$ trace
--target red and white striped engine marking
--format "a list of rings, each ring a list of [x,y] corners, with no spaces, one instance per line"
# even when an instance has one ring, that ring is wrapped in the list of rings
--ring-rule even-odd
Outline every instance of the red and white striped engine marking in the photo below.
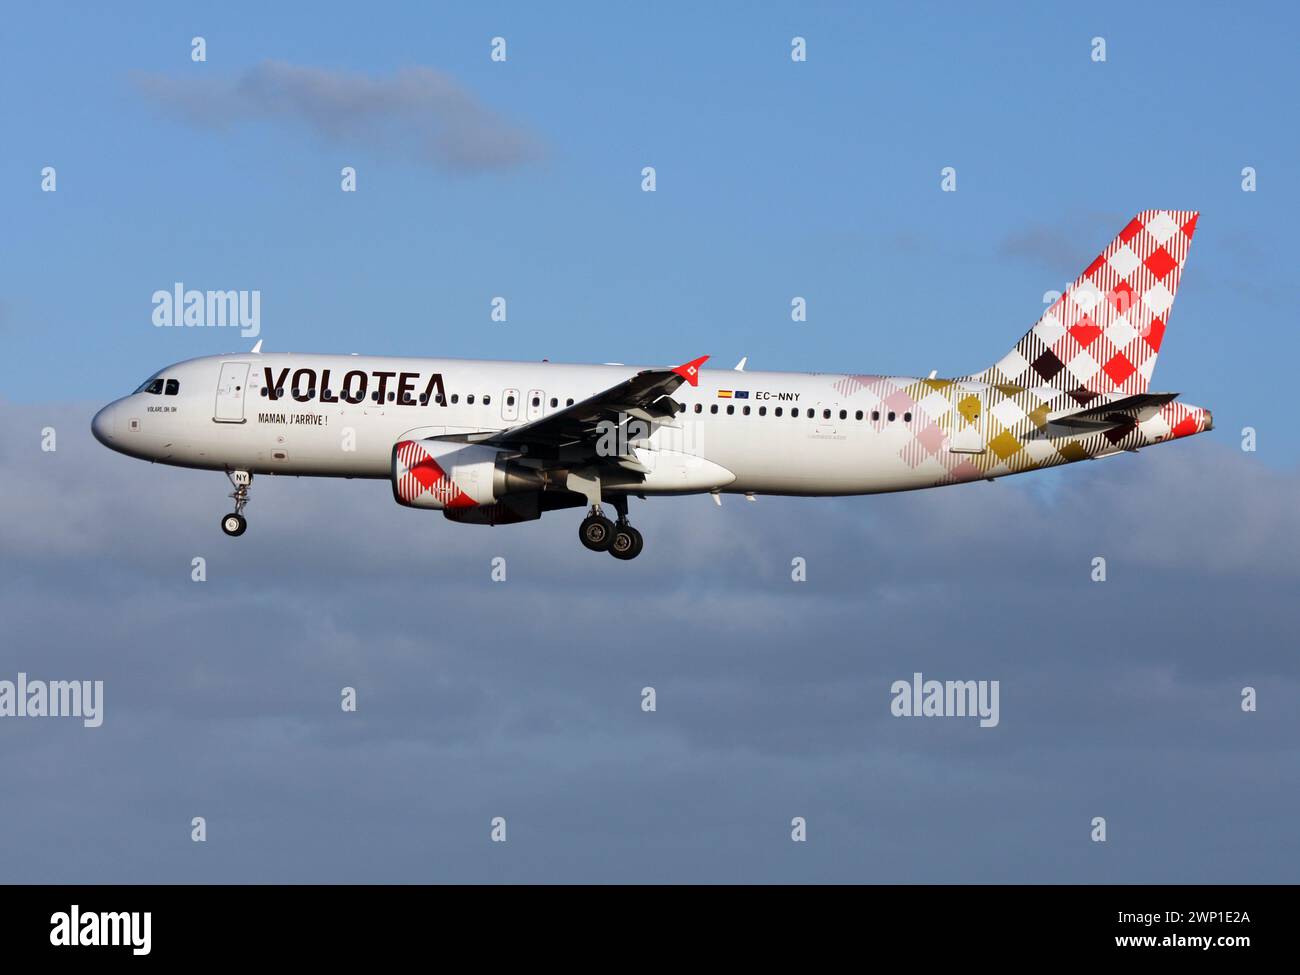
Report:
[[[403,441],[397,445],[396,454],[401,469],[397,473],[396,485],[398,497],[405,503],[416,506],[473,507],[476,503],[458,487],[425,449],[416,441]],[[428,504],[429,499],[436,504]]]

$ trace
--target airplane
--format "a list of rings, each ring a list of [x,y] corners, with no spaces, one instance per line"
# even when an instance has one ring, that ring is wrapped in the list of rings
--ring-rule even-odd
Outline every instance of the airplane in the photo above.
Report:
[[[153,462],[225,472],[233,486],[234,511],[220,521],[226,535],[241,536],[254,474],[389,479],[397,504],[436,511],[461,524],[502,525],[535,520],[551,510],[584,507],[579,536],[583,546],[627,561],[642,553],[644,538],[627,520],[630,497],[741,494],[745,495],[842,496],[913,490],[998,477],[1113,455],[1209,431],[1212,413],[1148,388],[1199,213],[1191,211],[1148,210],[1136,215],[1007,354],[980,372],[955,378],[752,371],[703,369],[707,355],[673,368],[261,352],[201,357],[167,366],[93,416],[92,435],[114,451]]]

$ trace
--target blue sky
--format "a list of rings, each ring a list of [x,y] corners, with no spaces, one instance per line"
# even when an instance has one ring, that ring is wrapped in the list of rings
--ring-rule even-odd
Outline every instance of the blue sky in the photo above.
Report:
[[[29,368],[12,377],[5,395],[17,401],[112,397],[173,359],[242,348],[236,335],[153,329],[150,295],[180,279],[193,287],[260,289],[268,348],[661,363],[710,352],[725,366],[748,354],[753,368],[959,374],[996,360],[1038,316],[1043,292],[1069,282],[1135,211],[1156,206],[1204,211],[1154,383],[1214,409],[1222,438],[1253,424],[1267,447],[1297,446],[1279,384],[1259,382],[1260,372],[1298,349],[1289,294],[1298,135],[1275,114],[1280,93],[1294,90],[1293,13],[1253,7],[1250,17],[1204,4],[1149,10],[1132,5],[1022,6],[1003,16],[936,6],[655,5],[654,11],[571,5],[562,14],[520,5],[394,5],[307,17],[294,9],[241,4],[21,9],[9,13],[3,83],[6,252],[0,283],[6,346]],[[484,171],[447,172],[361,140],[330,142],[296,125],[234,119],[225,131],[185,123],[141,91],[140,77],[225,85],[266,60],[381,79],[417,65],[441,71],[539,150],[531,161]],[[359,192],[339,192],[341,166],[358,168]],[[958,193],[939,192],[939,169],[957,167]],[[792,296],[808,298],[809,323],[789,321]],[[509,322],[489,322],[489,300],[507,297]],[[790,37],[808,38],[808,62],[789,60]],[[189,61],[191,36],[207,38],[208,62]],[[39,192],[44,165],[57,167],[58,193]],[[657,193],[639,191],[643,165],[658,169]],[[1090,38],[1107,38],[1107,63],[1090,61]],[[489,60],[489,39],[507,39],[508,62]],[[1242,193],[1240,170],[1255,166],[1260,190]]]
[[[943,5],[387,5],[297,8],[225,3],[19,6],[3,16],[0,332],[12,363],[0,400],[0,476],[10,488],[0,515],[0,678],[104,679],[104,726],[46,720],[0,721],[0,862],[14,881],[780,881],[1295,882],[1300,809],[1299,608],[1300,474],[1288,368],[1297,351],[1294,304],[1297,134],[1287,112],[1297,85],[1295,12],[1277,7],[1028,4],[977,13]],[[172,287],[259,289],[268,349],[659,363],[710,353],[727,367],[957,375],[992,364],[1139,209],[1200,209],[1201,219],[1152,385],[1214,410],[1216,431],[1133,456],[939,491],[852,499],[652,500],[633,508],[647,550],[618,569],[578,547],[572,511],[509,529],[475,529],[395,506],[385,483],[258,478],[243,539],[218,533],[229,487],[219,474],[151,466],[102,449],[88,434],[91,413],[169,361],[249,347],[232,329],[155,329],[150,295]],[[889,685],[918,671],[939,679],[1000,679],[1001,724],[891,718]],[[487,841],[495,815],[510,820],[508,847]],[[789,842],[791,816],[808,818],[809,843]],[[435,127],[409,109],[434,91]],[[1092,817],[1108,817],[1108,843],[1089,842]],[[808,298],[808,324],[789,321],[794,295]],[[208,844],[189,841],[194,815],[208,818]],[[508,298],[509,322],[488,320],[494,295]],[[342,686],[358,689],[358,713],[340,713]],[[808,62],[790,62],[791,36],[807,37]],[[359,192],[339,192],[344,165],[357,167]],[[1239,449],[1242,426],[1259,429],[1258,453]],[[40,192],[41,167],[57,167],[58,192]],[[958,192],[940,193],[941,167],[957,168]],[[192,36],[207,38],[207,63],[189,61]],[[507,38],[508,62],[488,59],[494,35]],[[658,688],[659,711],[640,711],[645,685]],[[1258,192],[1240,191],[1242,167],[1258,170]],[[1107,38],[1107,63],[1089,60],[1095,35]],[[658,191],[640,192],[645,165],[657,167]],[[808,582],[790,581],[791,558],[807,560]],[[43,428],[58,430],[58,451],[38,449]],[[1089,578],[1096,556],[1109,560],[1105,585]],[[1240,710],[1245,686],[1258,690],[1259,711]],[[508,582],[490,580],[495,557],[508,560]],[[206,559],[208,582],[191,581],[193,558]]]

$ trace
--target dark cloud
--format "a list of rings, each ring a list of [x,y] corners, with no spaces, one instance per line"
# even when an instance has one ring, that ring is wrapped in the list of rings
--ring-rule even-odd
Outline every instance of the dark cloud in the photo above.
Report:
[[[89,407],[7,407],[0,433],[0,473],[10,485],[0,536],[1,679],[21,669],[39,677],[105,679],[105,726],[93,732],[70,722],[0,720],[0,761],[6,770],[6,824],[0,851],[11,881],[817,880],[916,881],[1284,881],[1292,878],[1300,785],[1296,600],[1300,477],[1204,437],[1056,472],[911,494],[840,500],[648,500],[632,512],[648,538],[643,558],[623,565],[578,546],[574,511],[513,528],[473,528],[395,506],[384,483],[258,478],[245,537],[227,540],[216,527],[229,490],[221,475],[153,466],[110,453],[88,438]],[[933,677],[1001,680],[1001,724],[891,718],[888,686],[916,670]],[[1244,684],[1259,689],[1260,712],[1243,715],[1237,702]],[[357,687],[360,711],[343,715],[337,703],[342,686]],[[488,821],[507,816],[510,843],[490,844]],[[1089,820],[1107,816],[1111,842],[1088,842]],[[789,820],[808,817],[810,843],[790,843]],[[209,844],[190,843],[188,821],[207,816]],[[60,431],[56,454],[38,450],[44,425]],[[1090,582],[1091,558],[1107,557],[1109,582]],[[790,582],[792,557],[807,559],[808,583]],[[192,557],[207,558],[208,582],[190,582]],[[658,712],[639,710],[644,685],[658,689]],[[490,559],[507,558],[508,581],[490,581]]]
[[[222,131],[254,120],[298,125],[326,142],[352,148],[391,153],[448,171],[473,172],[513,167],[536,160],[543,154],[540,144],[531,134],[499,117],[448,75],[425,67],[406,68],[387,79],[266,60],[230,81],[139,74],[134,80],[140,91],[156,104],[198,126]]]
[[[1024,227],[1005,236],[999,248],[1001,255],[1030,261],[1063,277],[1066,282],[1071,281],[1087,266],[1131,219],[1133,214],[1097,214],[1064,218],[1049,224],[1038,224]]]

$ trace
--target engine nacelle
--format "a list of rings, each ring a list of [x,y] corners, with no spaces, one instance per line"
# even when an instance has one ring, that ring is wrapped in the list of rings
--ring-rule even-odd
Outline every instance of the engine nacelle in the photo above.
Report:
[[[495,448],[435,440],[402,440],[393,447],[391,476],[395,500],[404,506],[440,510],[466,509],[492,504],[511,494],[542,491],[546,486],[546,479],[541,472],[508,459],[506,453]]]

